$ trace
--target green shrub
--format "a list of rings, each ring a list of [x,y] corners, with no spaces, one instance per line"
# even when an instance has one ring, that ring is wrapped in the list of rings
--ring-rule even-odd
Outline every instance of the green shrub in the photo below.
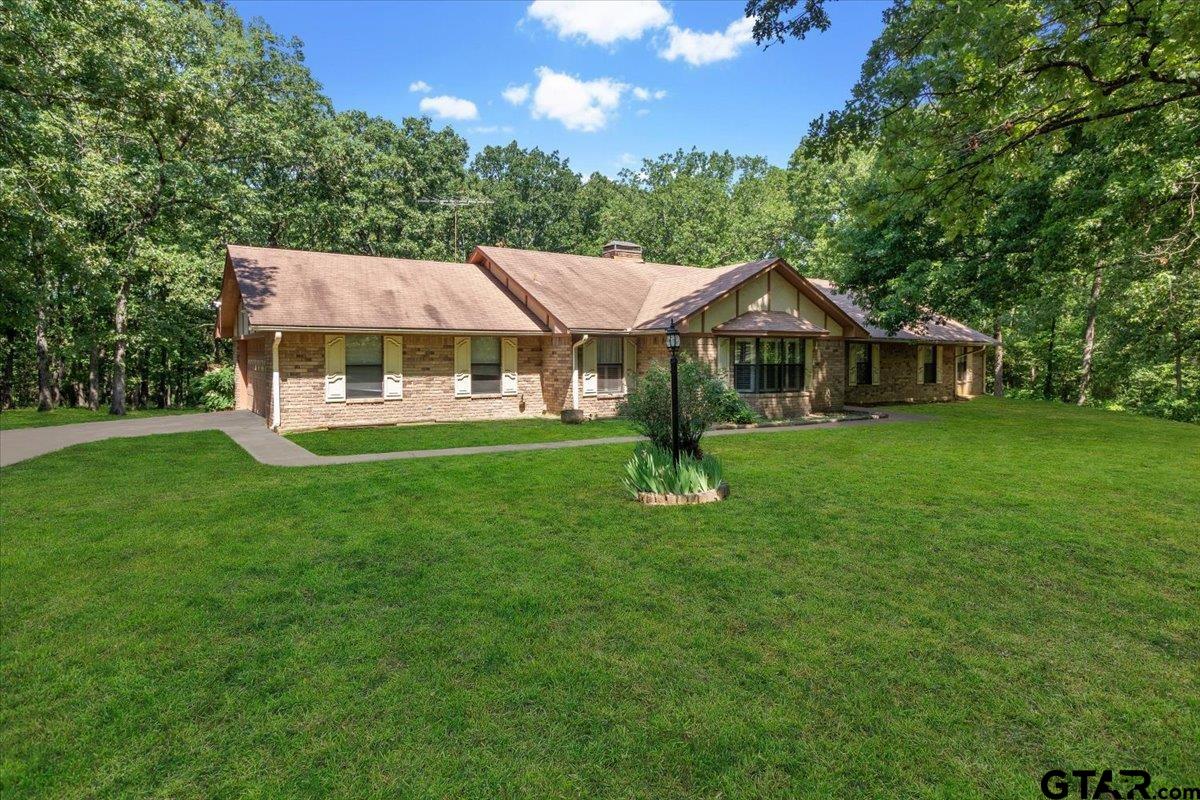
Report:
[[[682,452],[678,468],[673,463],[671,449],[647,443],[639,445],[625,467],[624,485],[633,497],[637,497],[638,492],[647,492],[661,494],[694,494],[718,488],[723,481],[723,470],[715,456],[707,455],[697,458]]]
[[[721,403],[720,421],[738,424],[751,424],[759,421],[760,417],[747,403],[742,395],[734,389],[726,385]]]
[[[1148,415],[1186,422],[1200,422],[1200,376],[1193,368],[1185,367],[1182,371],[1182,396],[1176,393],[1174,379],[1174,365],[1169,363],[1142,367],[1134,370],[1123,384],[1115,400],[1120,407]]]
[[[684,355],[679,360],[679,430],[681,451],[699,458],[702,454],[699,445],[702,435],[713,424],[726,421],[754,420],[754,415],[741,399],[708,366]],[[655,361],[618,407],[618,413],[632,422],[638,430],[655,444],[670,451],[672,441],[670,372],[667,367]],[[736,399],[728,397],[732,393]]]
[[[232,366],[228,365],[211,369],[193,382],[193,394],[199,398],[200,404],[208,411],[224,410],[232,408],[234,403],[234,375]]]

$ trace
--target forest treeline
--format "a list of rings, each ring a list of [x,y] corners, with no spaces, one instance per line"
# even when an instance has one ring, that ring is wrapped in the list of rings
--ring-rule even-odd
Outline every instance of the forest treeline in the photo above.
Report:
[[[1113,405],[1180,419],[1200,420],[1200,122],[1200,4],[1177,2],[963,4],[951,15],[939,4],[897,1],[868,57],[851,101],[812,124],[786,168],[757,157],[679,149],[610,176],[580,176],[561,155],[512,143],[475,152],[456,131],[417,117],[398,122],[334,108],[304,65],[301,44],[216,2],[11,0],[0,15],[0,405],[127,407],[196,403],[198,378],[230,360],[228,346],[213,339],[214,308],[226,242],[458,261],[477,243],[596,255],[609,238],[636,240],[651,260],[709,266],[781,254],[807,275],[833,278],[868,299],[885,325],[900,325],[936,307],[1004,340],[1003,357],[990,382],[995,391]],[[830,23],[819,0],[750,0],[760,44],[793,47]],[[476,199],[457,212],[435,201],[445,198]]]

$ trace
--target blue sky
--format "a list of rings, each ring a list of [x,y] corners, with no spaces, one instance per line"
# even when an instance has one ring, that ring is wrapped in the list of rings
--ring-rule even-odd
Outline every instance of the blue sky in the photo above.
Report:
[[[831,30],[764,50],[748,42],[742,2],[673,2],[650,0],[588,4],[561,2],[301,2],[236,0],[233,4],[245,18],[263,17],[277,33],[301,38],[308,66],[338,110],[357,109],[395,120],[425,113],[439,126],[449,124],[470,142],[472,150],[516,140],[523,146],[560,151],[580,173],[598,171],[611,175],[643,158],[690,146],[764,156],[783,165],[815,116],[844,104],[870,44],[882,28],[883,0],[860,0],[830,4]]]

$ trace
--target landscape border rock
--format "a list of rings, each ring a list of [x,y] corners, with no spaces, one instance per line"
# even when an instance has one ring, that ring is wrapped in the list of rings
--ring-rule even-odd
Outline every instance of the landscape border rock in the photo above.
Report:
[[[693,494],[664,494],[645,492],[638,492],[638,501],[645,505],[689,505],[716,502],[726,499],[729,494],[729,485],[723,482],[715,489]]]

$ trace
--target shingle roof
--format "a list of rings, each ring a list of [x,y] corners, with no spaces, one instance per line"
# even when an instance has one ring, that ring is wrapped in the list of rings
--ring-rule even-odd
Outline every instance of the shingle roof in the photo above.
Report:
[[[435,330],[503,332],[537,334],[549,330],[493,278],[485,268],[469,263],[453,263],[325,253],[230,245],[227,252],[251,325],[263,327],[307,327],[328,329]]]
[[[906,325],[892,334],[876,325],[870,324],[867,311],[860,306],[849,293],[840,292],[830,281],[808,277],[810,283],[841,308],[869,333],[871,338],[895,341],[966,343],[992,345],[997,344],[993,338],[948,317],[936,316],[927,321]]]
[[[749,311],[713,327],[713,333],[760,335],[765,334],[788,335],[829,335],[828,330],[806,320],[785,312],[761,311]]]
[[[773,263],[773,259],[713,268],[704,268],[484,246],[479,246],[472,255],[472,260],[489,259],[547,308],[551,314],[572,330],[620,330],[665,328],[670,319],[680,320],[717,298]]]
[[[227,255],[252,326],[260,327],[445,331],[541,334],[550,330],[492,275],[484,261],[489,260],[571,331],[659,330],[700,310],[780,261],[769,259],[714,268],[703,268],[482,246],[473,251],[470,263],[424,261],[230,245]],[[992,338],[944,316],[904,327],[893,335],[869,323],[866,311],[826,280],[800,278],[812,286],[828,310],[860,325],[872,338],[904,341],[996,344]],[[717,327],[718,332],[785,331],[803,323],[792,316],[771,312],[750,312]],[[829,332],[815,325],[793,332],[821,335]]]

